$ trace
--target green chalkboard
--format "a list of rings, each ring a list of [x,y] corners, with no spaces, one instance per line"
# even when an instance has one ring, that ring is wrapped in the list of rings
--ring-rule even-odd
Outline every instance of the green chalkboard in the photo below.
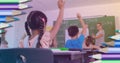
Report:
[[[115,17],[113,16],[104,16],[102,17],[89,18],[85,18],[84,21],[88,24],[89,32],[90,36],[93,32],[95,35],[97,31],[96,26],[97,23],[102,23],[103,25],[103,26],[105,33],[105,42],[107,42],[111,40],[107,37],[114,35],[115,35]],[[69,20],[64,20],[57,35],[58,48],[59,47],[64,47],[65,41],[65,28],[66,30],[69,26],[73,25],[76,25],[81,28],[81,26],[78,20],[76,19],[72,19],[74,20],[71,19]]]

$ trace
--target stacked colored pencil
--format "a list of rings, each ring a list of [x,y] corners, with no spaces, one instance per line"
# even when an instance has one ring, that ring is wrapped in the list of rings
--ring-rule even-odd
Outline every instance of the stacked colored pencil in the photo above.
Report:
[[[12,27],[12,25],[8,23],[11,22],[18,21],[19,19],[13,16],[20,15],[24,14],[26,13],[21,10],[26,9],[32,7],[24,3],[32,0],[0,0],[0,34],[3,34],[5,32],[5,28]],[[0,38],[2,38],[1,36]]]
[[[115,30],[115,32],[120,33],[120,30]]]
[[[0,34],[4,33],[5,31],[4,30],[0,30]]]
[[[26,2],[31,0],[0,0],[0,23],[6,23],[16,21],[20,19],[13,17],[14,16],[24,14],[25,12],[20,11],[20,10],[28,8],[29,8],[31,7],[25,4],[22,3]],[[3,25],[4,26],[0,25],[0,29],[7,28],[7,27]],[[9,26],[8,25],[8,27],[9,27]]]
[[[114,63],[112,62],[116,63],[120,63],[120,34],[112,36],[108,37],[115,40],[107,43],[105,44],[108,45],[113,46],[111,47],[103,48],[98,51],[100,51],[104,53],[102,54],[98,54],[90,56],[92,58],[98,59],[98,61],[92,62],[89,63]],[[117,33],[120,33],[120,30],[116,30]]]
[[[114,39],[114,42],[112,42],[109,43],[107,44],[110,45],[110,44],[111,43],[111,45],[113,45],[115,47],[120,47],[120,34],[118,34],[116,35],[108,37],[111,39]],[[115,32],[120,33],[120,30],[115,30]]]

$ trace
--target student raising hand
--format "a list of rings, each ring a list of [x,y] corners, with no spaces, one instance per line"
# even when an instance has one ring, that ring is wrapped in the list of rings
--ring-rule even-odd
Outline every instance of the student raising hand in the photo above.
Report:
[[[34,47],[39,48],[50,48],[53,43],[53,41],[57,33],[58,32],[63,20],[64,8],[64,1],[62,0],[58,0],[59,15],[58,16],[55,24],[51,30],[49,31],[44,30],[47,28],[45,28],[47,24],[48,20],[47,21],[47,16],[41,11],[31,11],[27,18],[27,21],[25,23],[25,28],[27,35],[27,36],[24,41],[24,47],[29,47],[36,48]]]
[[[68,29],[68,33],[71,38],[72,39],[67,40],[65,44],[66,49],[67,48],[76,49],[82,49],[83,47],[84,42],[86,33],[86,27],[85,23],[81,17],[81,16],[82,15],[78,14],[76,15],[80,23],[81,26],[82,24],[82,32],[83,33],[79,34],[79,28],[78,27],[74,25],[69,27]]]
[[[79,13],[77,13],[77,17],[79,20],[82,26],[82,28],[83,28],[81,33],[85,36],[86,34],[87,27],[84,21]]]
[[[64,9],[64,7],[65,1],[63,0],[58,0],[58,8],[60,9]]]
[[[63,20],[64,10],[64,6],[65,2],[62,0],[58,0],[58,2],[59,14],[57,18],[56,22],[51,31],[51,38],[54,38],[59,30],[59,29],[61,25]]]
[[[81,15],[78,13],[77,12],[77,17],[78,19],[82,19]]]

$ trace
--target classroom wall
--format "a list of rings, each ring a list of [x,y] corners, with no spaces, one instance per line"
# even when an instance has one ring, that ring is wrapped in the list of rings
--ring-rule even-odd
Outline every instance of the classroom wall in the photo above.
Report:
[[[111,16],[115,16],[116,18],[115,17],[116,21],[116,29],[120,29],[120,10],[119,6],[120,8],[120,3],[116,3],[112,4],[107,4],[101,5],[87,6],[81,7],[71,8],[65,9],[64,18],[64,19],[68,18],[72,18],[75,17],[76,19],[76,13],[80,13],[83,17],[89,16],[93,16],[104,15],[102,16],[106,15]],[[56,19],[58,14],[58,10],[53,10],[55,11],[48,11],[47,14],[48,18],[50,22],[55,21],[55,19]],[[52,15],[54,16],[51,16]]]
[[[105,15],[109,15],[109,16],[111,15],[116,17],[116,29],[120,29],[120,10],[119,6],[120,8],[120,3],[115,3],[113,4],[106,4],[102,5],[104,4],[100,5],[88,6],[81,7],[69,8],[65,9],[64,17],[65,19],[67,18],[71,18],[76,17],[76,14],[77,12],[81,14],[84,18],[86,16],[90,16]],[[7,38],[8,43],[9,41],[9,46],[10,48],[17,47],[18,47],[18,43],[21,37],[25,31],[24,28],[24,22],[26,21],[26,17],[29,12],[35,8],[34,7],[34,5],[32,9],[24,10],[24,11],[28,13],[25,15],[19,16],[17,17],[21,19],[19,20],[21,21],[12,23],[14,27],[9,29],[7,30],[9,30],[6,36]],[[44,11],[48,18],[48,25],[51,26],[53,25],[53,21],[55,21],[58,15],[58,10],[55,10],[51,11]],[[41,10],[39,9],[35,9],[36,10]]]

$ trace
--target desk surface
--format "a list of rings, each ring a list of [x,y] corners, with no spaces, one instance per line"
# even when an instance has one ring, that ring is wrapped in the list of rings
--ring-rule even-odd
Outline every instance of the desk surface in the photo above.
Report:
[[[64,51],[56,50],[52,50],[54,55],[59,56],[65,56],[69,55],[71,60],[72,60],[76,59],[81,58],[82,55],[86,53],[85,52],[75,51]]]
[[[67,54],[82,54],[84,52],[76,51],[56,51],[52,50],[55,55],[60,55],[64,54],[62,55]]]
[[[52,53],[53,52],[55,59],[56,57],[58,62],[54,62],[56,63],[89,63],[89,60],[91,60],[87,57],[89,56],[93,53],[91,52],[97,52],[97,50],[87,49],[81,49],[83,50],[79,49],[68,49],[71,51],[57,49],[52,49]],[[65,62],[65,61],[66,61],[67,62]]]

